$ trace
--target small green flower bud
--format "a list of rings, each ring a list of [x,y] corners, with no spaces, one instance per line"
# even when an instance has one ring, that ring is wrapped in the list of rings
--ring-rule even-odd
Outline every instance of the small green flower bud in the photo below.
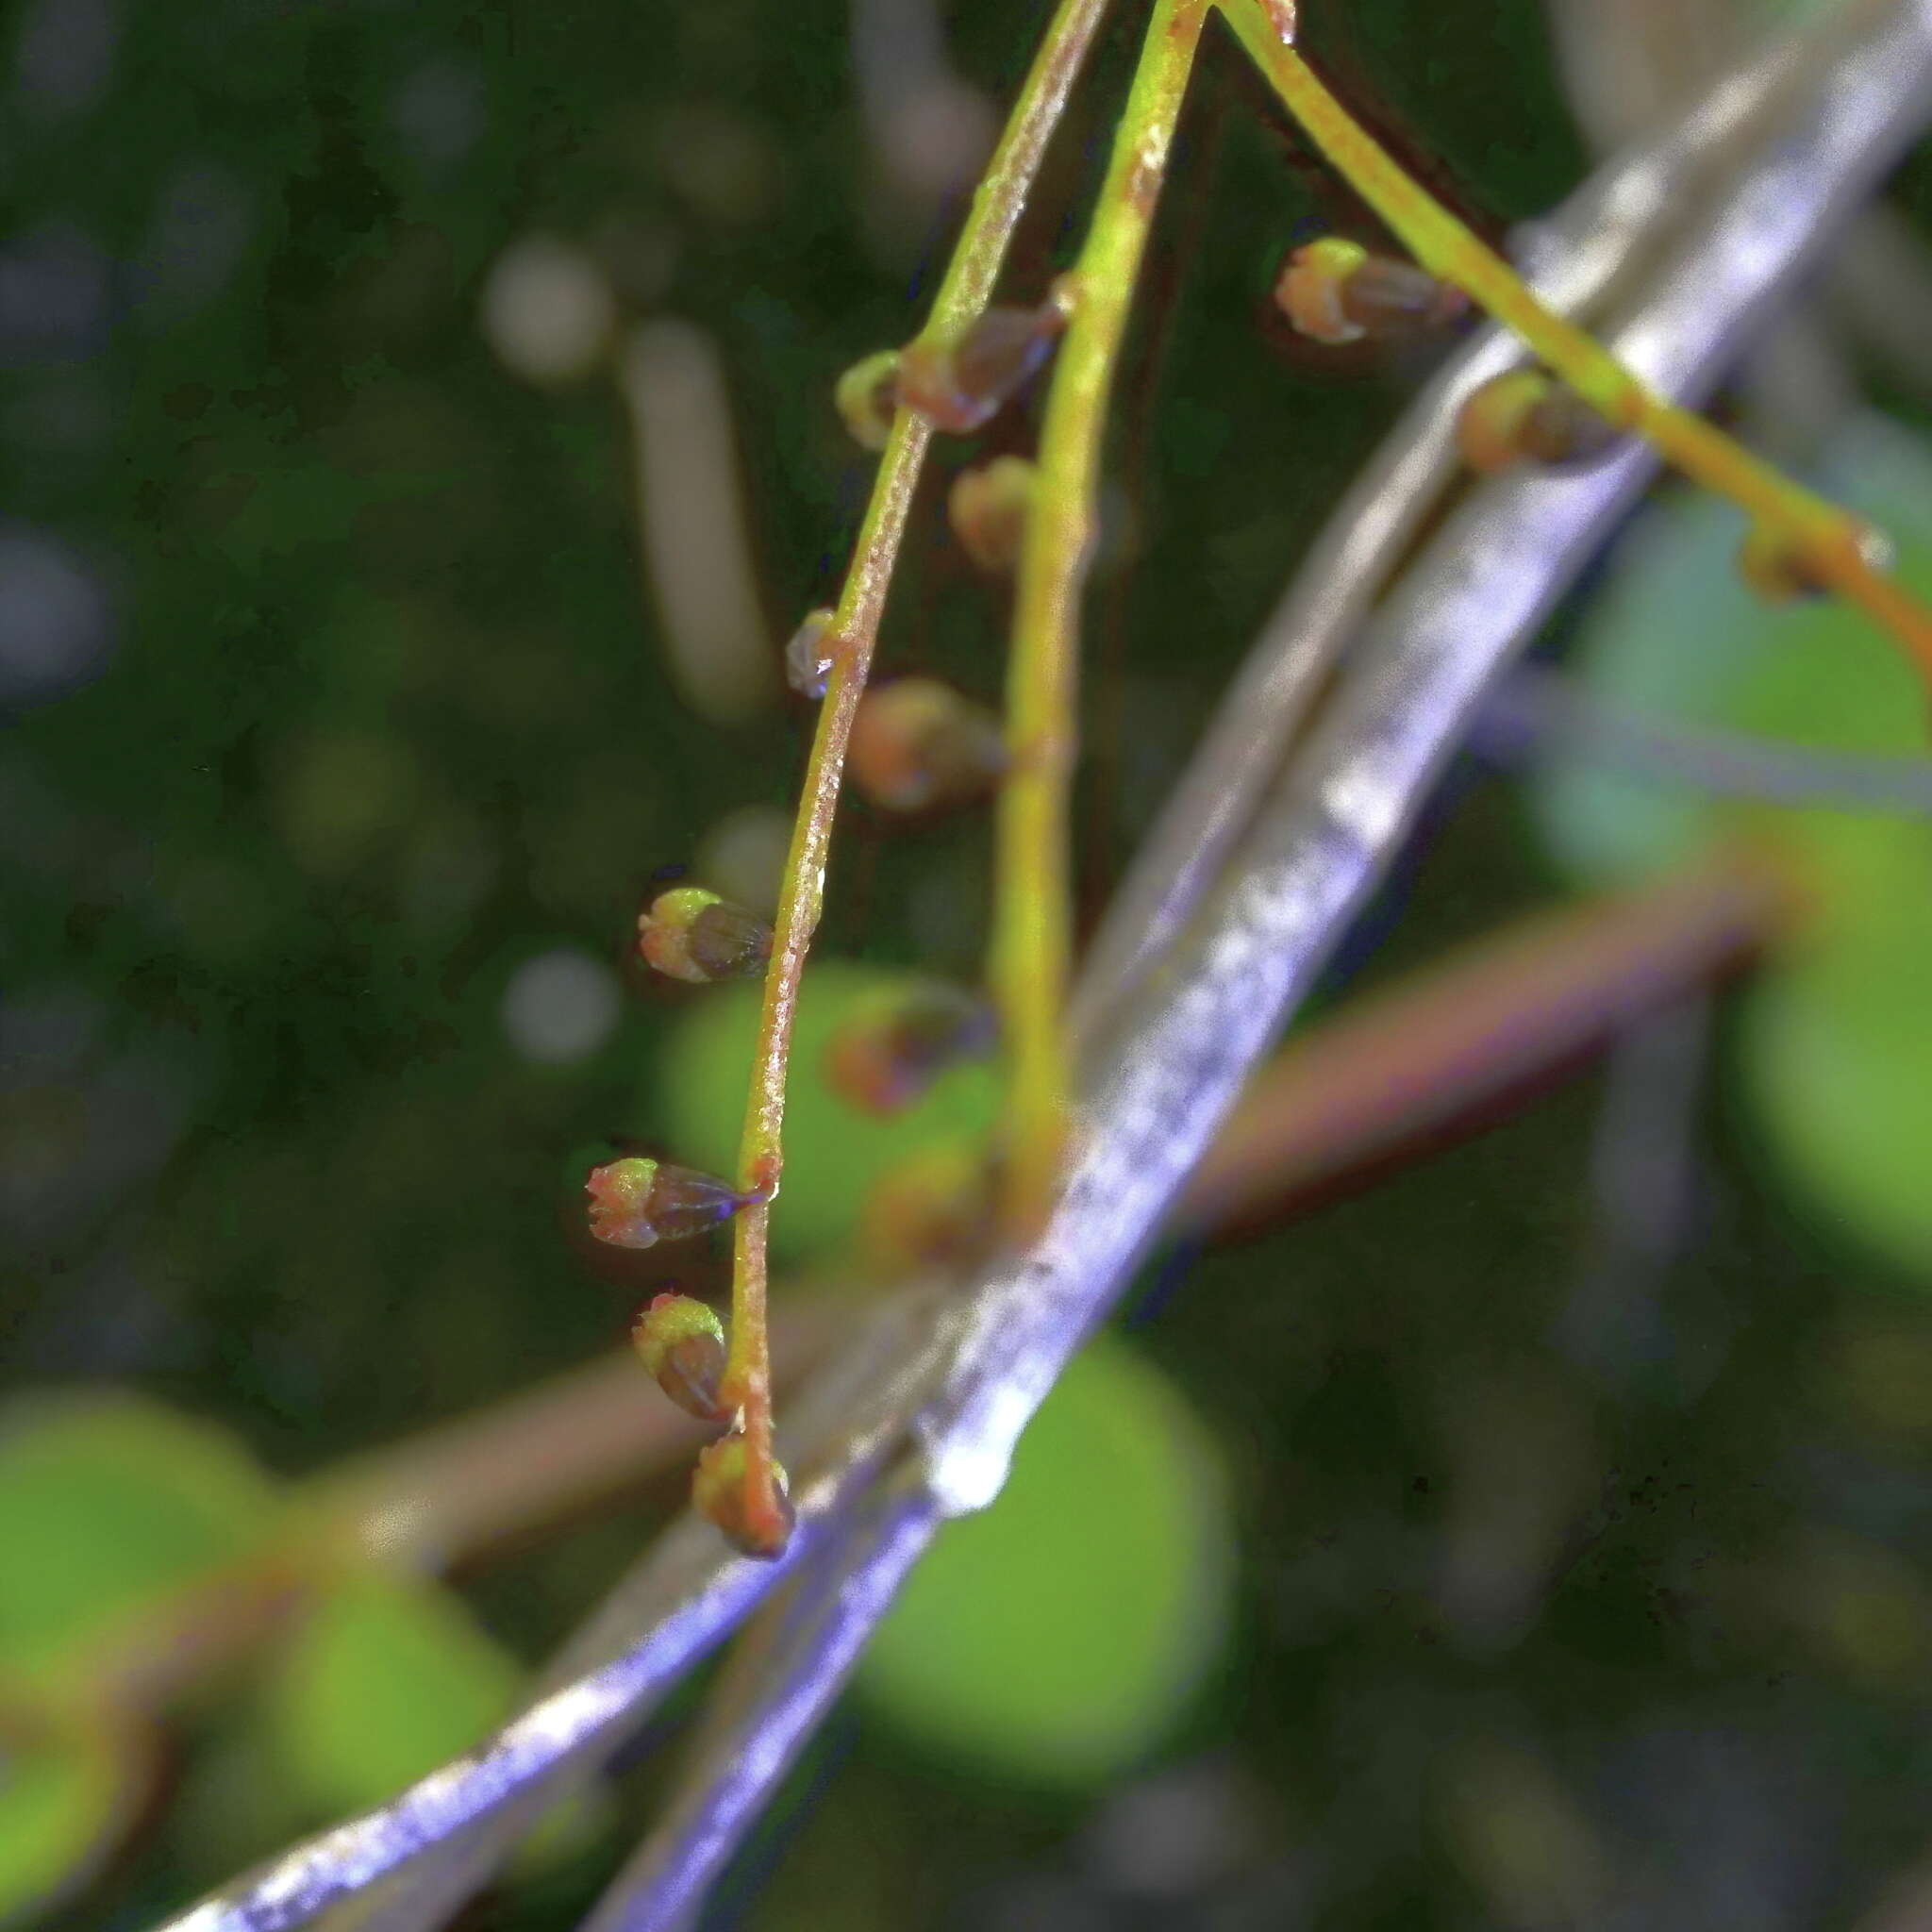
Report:
[[[787,680],[791,689],[800,695],[816,700],[824,696],[830,674],[834,666],[836,639],[831,630],[836,614],[832,609],[822,608],[811,610],[789,641],[784,653]]]
[[[718,1177],[646,1158],[627,1157],[593,1169],[587,1180],[592,1235],[613,1246],[641,1249],[655,1245],[658,1241],[687,1239],[726,1219],[748,1202],[747,1197]]]
[[[1494,474],[1525,460],[1555,467],[1580,466],[1598,459],[1618,444],[1622,437],[1612,425],[1574,392],[1540,369],[1521,369],[1491,379],[1467,397],[1457,416],[1457,433],[1464,459],[1479,473]]]
[[[997,715],[937,680],[908,676],[867,690],[858,708],[848,755],[854,782],[875,804],[892,811],[908,813],[974,803],[995,789],[1007,770],[1008,758],[1001,723]]]
[[[897,405],[898,351],[886,349],[865,358],[848,369],[839,380],[834,392],[835,405],[850,434],[860,446],[874,452],[885,448]]]
[[[1387,338],[1440,326],[1468,308],[1464,292],[1410,262],[1373,254],[1357,242],[1330,235],[1293,251],[1275,286],[1275,302],[1301,333],[1324,343],[1341,344],[1369,337]]]
[[[889,1117],[914,1104],[947,1067],[991,1051],[996,1037],[991,1010],[984,1000],[959,988],[934,981],[916,984],[884,997],[844,1020],[828,1042],[824,1065],[826,1082],[844,1099],[867,1113]]]
[[[778,1512],[775,1522],[754,1523],[748,1491],[746,1448],[742,1436],[732,1432],[700,1451],[692,1483],[692,1501],[699,1513],[714,1524],[736,1547],[751,1557],[773,1557],[782,1554],[796,1521],[789,1496],[789,1483],[783,1468],[774,1461],[772,1468]]]
[[[730,1412],[721,1405],[719,1391],[726,1358],[725,1333],[716,1312],[700,1301],[675,1292],[657,1295],[632,1326],[632,1341],[647,1371],[675,1405],[703,1421],[723,1421]]]
[[[957,536],[974,563],[990,575],[1008,575],[1017,564],[1032,506],[1037,478],[1036,465],[1018,456],[1002,456],[981,468],[963,471],[954,482],[948,500],[949,520]]]
[[[639,921],[639,950],[644,960],[659,973],[689,983],[709,983],[725,978],[757,975],[768,961],[773,940],[771,927],[741,908],[701,887],[679,887],[658,896]]]

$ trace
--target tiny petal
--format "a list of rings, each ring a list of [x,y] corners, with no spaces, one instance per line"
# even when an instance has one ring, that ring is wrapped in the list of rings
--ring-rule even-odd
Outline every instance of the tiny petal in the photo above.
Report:
[[[914,342],[901,353],[897,386],[900,404],[919,410],[940,430],[960,434],[978,428],[992,417],[1045,362],[1067,321],[1061,304],[1050,301],[1038,308],[994,308],[984,310],[956,341],[945,343]]]
[[[632,1341],[647,1371],[678,1407],[703,1421],[724,1421],[729,1412],[720,1402],[720,1386],[726,1359],[725,1333],[715,1312],[704,1303],[681,1294],[666,1293],[655,1297],[632,1327]]]
[[[693,1477],[692,1495],[695,1507],[744,1554],[766,1558],[781,1555],[795,1524],[795,1513],[790,1500],[787,1474],[774,1460],[772,1466],[779,1519],[773,1524],[754,1524],[747,1498],[747,1453],[742,1436],[733,1432],[700,1451]]]
[[[762,971],[771,952],[771,927],[746,910],[700,887],[679,887],[659,895],[639,921],[639,944],[641,957],[659,973],[691,983],[709,983],[724,978],[754,975]]]
[[[820,608],[809,612],[788,642],[784,653],[787,680],[791,689],[801,695],[814,700],[824,698],[835,661],[834,647],[837,642],[831,629],[836,614],[831,608]]]
[[[998,715],[936,680],[909,676],[876,687],[864,693],[856,715],[849,756],[854,781],[873,802],[890,810],[908,813],[975,802],[998,787],[1008,760]]]
[[[867,357],[848,369],[840,378],[834,392],[835,406],[853,439],[866,449],[876,451],[885,448],[897,405],[899,356],[896,350],[885,350]]]

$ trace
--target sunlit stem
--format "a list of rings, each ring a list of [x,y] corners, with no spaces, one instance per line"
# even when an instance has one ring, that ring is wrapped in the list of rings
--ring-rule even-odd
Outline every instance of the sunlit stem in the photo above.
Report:
[[[1018,570],[1008,688],[1010,772],[999,801],[991,984],[1000,1010],[1011,1077],[1002,1188],[1009,1231],[1022,1237],[1036,1227],[1050,1200],[1064,1155],[1069,1115],[1069,1053],[1064,1016],[1071,958],[1072,891],[1069,801],[1075,749],[1080,595],[1096,531],[1095,501],[1106,409],[1130,304],[1207,8],[1206,0],[1157,0],[1091,225],[1075,264],[1058,289],[1070,320],[1054,365],[1038,460],[1038,485]]]
[[[766,1306],[769,1204],[779,1184],[787,1066],[800,981],[819,913],[830,835],[855,712],[867,677],[885,598],[931,434],[928,425],[902,409],[891,429],[829,635],[837,639],[836,657],[816,726],[783,883],[763,996],[757,1056],[740,1152],[738,1182],[759,1197],[736,1217],[731,1350],[724,1376],[725,1400],[741,1407],[746,1444],[746,1519],[755,1536],[776,1547],[784,1542],[783,1520],[774,1484]],[[1061,0],[979,187],[924,331],[926,339],[953,338],[984,309],[1050,137],[1092,40],[1107,0]]]
[[[1863,526],[1846,512],[1793,483],[1703,419],[1661,398],[1583,331],[1544,308],[1504,261],[1430,197],[1349,114],[1279,32],[1278,8],[1269,0],[1215,0],[1238,36],[1290,112],[1341,174],[1432,274],[1456,285],[1512,332],[1613,425],[1642,437],[1687,476],[1727,498],[1785,537],[1808,574],[1857,605],[1889,632],[1932,679],[1932,614],[1874,562]]]

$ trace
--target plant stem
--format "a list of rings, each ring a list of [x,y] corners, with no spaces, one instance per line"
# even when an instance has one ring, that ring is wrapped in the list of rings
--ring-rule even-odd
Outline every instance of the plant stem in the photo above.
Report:
[[[829,635],[836,641],[835,658],[814,734],[782,887],[740,1155],[738,1183],[756,1198],[735,1218],[732,1341],[724,1382],[726,1400],[742,1408],[746,1457],[745,1518],[755,1539],[774,1551],[782,1546],[786,1529],[774,1481],[767,1311],[769,1204],[780,1185],[785,1086],[799,986],[822,904],[825,859],[854,717],[866,681],[889,584],[932,432],[925,421],[902,408],[894,421]],[[926,340],[953,339],[981,311],[989,298],[1046,146],[1103,14],[1106,0],[1061,0],[979,187],[924,331]]]
[[[1455,284],[1512,331],[1606,420],[1642,438],[1683,473],[1782,534],[1808,573],[1860,607],[1904,648],[1932,680],[1932,614],[1874,563],[1867,549],[1868,533],[1857,519],[1783,476],[1698,415],[1670,404],[1579,328],[1547,309],[1503,260],[1429,196],[1354,119],[1278,32],[1268,0],[1215,0],[1243,44],[1294,119],[1349,183],[1432,274]]]
[[[1058,1178],[1067,1130],[1070,1072],[1065,1013],[1071,958],[1072,898],[1069,799],[1075,747],[1080,592],[1095,532],[1095,500],[1106,408],[1133,292],[1207,8],[1207,0],[1157,0],[1089,235],[1059,292],[1071,314],[1054,368],[1039,454],[1039,486],[1018,571],[1008,691],[1010,772],[998,804],[995,922],[989,976],[1002,1015],[1011,1082],[1003,1186],[1008,1231],[1023,1240],[1040,1224]]]

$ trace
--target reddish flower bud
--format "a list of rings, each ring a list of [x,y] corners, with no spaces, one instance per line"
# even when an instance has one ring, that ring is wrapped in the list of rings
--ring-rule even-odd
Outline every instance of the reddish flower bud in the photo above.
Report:
[[[725,978],[755,975],[764,970],[774,939],[770,926],[742,908],[700,887],[679,887],[658,896],[639,921],[639,949],[643,959],[660,974],[691,983],[709,983]]]
[[[1464,292],[1408,261],[1371,254],[1357,242],[1327,236],[1294,251],[1275,285],[1275,301],[1301,333],[1324,343],[1342,344],[1367,337],[1389,338],[1440,326],[1467,309]]]
[[[887,809],[907,813],[972,803],[991,793],[1004,774],[1008,761],[1001,723],[994,713],[934,679],[903,678],[869,690],[859,702],[848,754],[854,780],[872,801]]]
[[[627,1157],[593,1169],[587,1179],[591,1231],[595,1238],[614,1246],[642,1249],[661,1241],[689,1238],[727,1218],[751,1199],[716,1176],[644,1158]]]
[[[796,1520],[788,1493],[789,1484],[784,1469],[774,1461],[773,1472],[779,1514],[775,1524],[754,1524],[748,1504],[746,1477],[747,1457],[743,1438],[735,1432],[720,1439],[700,1451],[691,1487],[694,1507],[740,1550],[753,1557],[771,1557],[782,1553]]]
[[[948,498],[949,518],[957,536],[975,565],[991,575],[1008,574],[1016,567],[1031,511],[1038,475],[1036,465],[1018,456],[1003,456],[979,469],[964,471],[955,481]]]
[[[986,309],[951,342],[914,341],[901,353],[897,379],[898,402],[921,412],[940,430],[965,434],[988,422],[1044,363],[1067,321],[1062,305],[1051,301],[1037,308],[993,308]]]
[[[720,1385],[726,1359],[725,1333],[716,1313],[704,1303],[681,1294],[666,1293],[656,1296],[632,1326],[632,1342],[647,1371],[675,1404],[703,1421],[723,1421],[730,1413],[720,1402]]]
[[[1523,369],[1491,379],[1466,399],[1457,417],[1457,437],[1465,460],[1479,473],[1493,474],[1525,459],[1548,466],[1583,465],[1600,458],[1621,441],[1620,433],[1589,404],[1542,370]]]
[[[858,1232],[862,1251],[882,1275],[894,1277],[954,1265],[975,1252],[991,1224],[991,1197],[984,1148],[967,1141],[948,1141],[921,1147],[894,1164],[873,1185],[861,1207]]]
[[[1824,595],[1829,586],[1805,559],[1800,547],[1789,533],[1766,522],[1757,520],[1751,525],[1738,554],[1738,570],[1748,586],[1767,601],[1778,603]],[[1884,534],[1868,525],[1855,523],[1858,549],[1866,563],[1877,571],[1890,567],[1893,547]]]
[[[837,641],[831,629],[836,612],[822,607],[809,612],[788,642],[784,654],[787,682],[798,694],[814,700],[824,698],[835,661],[834,652]]]
[[[868,1113],[890,1117],[916,1102],[949,1065],[991,1052],[996,1036],[991,1008],[974,994],[939,982],[926,982],[891,992],[853,1014],[838,1027],[827,1045],[824,1071],[828,1084],[845,1100]]]
[[[867,357],[848,369],[840,378],[834,391],[835,406],[851,436],[864,448],[876,451],[886,447],[897,404],[898,351],[885,350]]]

